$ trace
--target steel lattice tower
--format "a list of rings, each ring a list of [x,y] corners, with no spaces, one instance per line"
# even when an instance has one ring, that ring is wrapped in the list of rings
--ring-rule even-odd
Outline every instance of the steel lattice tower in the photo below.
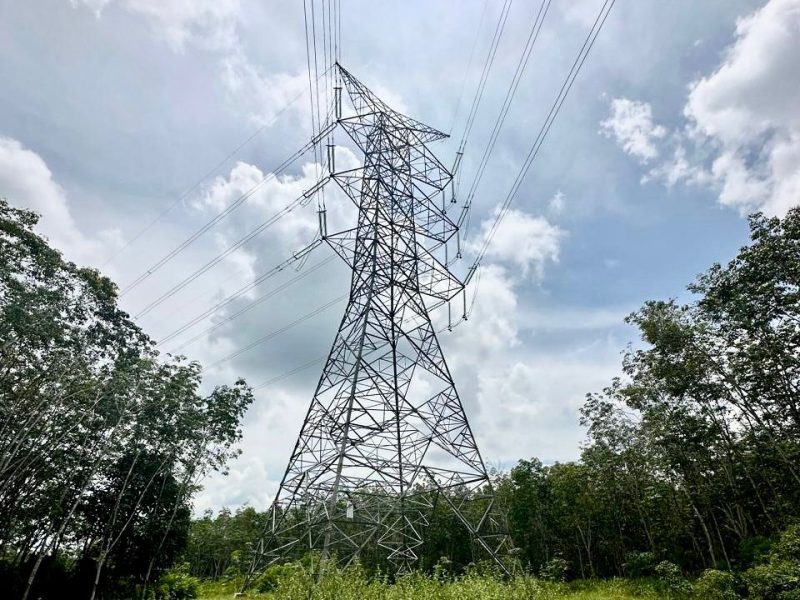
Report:
[[[348,563],[368,544],[377,545],[400,571],[412,567],[434,504],[441,501],[452,510],[474,540],[474,548],[497,561],[507,539],[496,518],[491,483],[441,349],[423,298],[445,303],[464,290],[462,284],[436,255],[457,233],[457,225],[446,216],[444,198],[453,176],[430,151],[427,144],[448,136],[392,110],[347,71],[336,64],[337,72],[356,114],[344,118],[337,107],[336,120],[364,155],[363,167],[330,175],[358,207],[357,226],[324,238],[352,269],[349,301],[270,513],[266,533],[256,546],[252,573],[289,554],[297,556],[303,547],[336,555],[341,563]],[[341,88],[336,89],[340,107]]]

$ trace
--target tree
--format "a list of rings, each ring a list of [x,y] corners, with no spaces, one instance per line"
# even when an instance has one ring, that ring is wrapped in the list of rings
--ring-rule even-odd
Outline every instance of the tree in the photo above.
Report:
[[[0,199],[0,516],[0,554],[6,561],[6,588],[24,598],[33,593],[46,598],[55,591],[47,586],[61,569],[59,596],[67,584],[89,597],[113,595],[125,586],[140,585],[144,596],[147,582],[171,565],[186,545],[190,498],[199,478],[213,470],[224,469],[226,462],[238,453],[235,446],[241,435],[239,424],[253,396],[244,381],[216,388],[207,396],[200,395],[201,366],[178,357],[165,362],[158,356],[151,339],[118,308],[116,285],[96,271],[69,263],[32,230],[38,218],[33,213],[13,208]]]

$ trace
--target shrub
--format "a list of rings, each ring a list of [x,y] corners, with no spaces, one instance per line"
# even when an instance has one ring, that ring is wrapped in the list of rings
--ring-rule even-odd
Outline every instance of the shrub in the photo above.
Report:
[[[442,556],[433,567],[433,575],[434,579],[444,582],[452,577],[452,561],[448,557]]]
[[[746,572],[745,576],[749,597],[760,600],[800,600],[800,569],[797,564],[793,564],[788,561],[771,561],[769,563],[755,566]]]
[[[784,531],[777,542],[770,551],[766,562],[751,568],[744,575],[750,597],[760,600],[800,600],[800,524],[795,524]]]
[[[239,580],[246,571],[243,555],[240,550],[234,550],[230,556],[229,566],[225,570],[221,578],[226,581],[234,581]]]
[[[569,570],[569,562],[560,557],[554,557],[546,562],[541,568],[539,574],[542,579],[555,582],[562,582],[566,580],[566,577]]]
[[[684,596],[691,592],[691,585],[683,575],[679,566],[669,561],[662,561],[655,566],[654,571],[658,579],[660,589],[670,597],[677,596]]]
[[[770,555],[782,560],[786,560],[800,562],[800,523],[795,523],[786,529],[781,535],[778,541],[771,550]]]
[[[470,576],[485,577],[497,579],[502,579],[505,577],[505,573],[499,565],[494,560],[486,559],[470,563],[465,567],[464,574]]]
[[[253,588],[259,592],[270,592],[277,589],[281,582],[291,578],[297,569],[296,565],[292,564],[277,564],[269,567],[259,576],[253,581]]]
[[[625,555],[625,562],[623,565],[623,569],[626,576],[633,578],[652,576],[654,572],[655,558],[652,552],[631,552]]]
[[[772,544],[772,540],[762,536],[753,536],[742,540],[739,545],[739,557],[742,568],[748,568],[754,565],[762,562],[768,557]]]
[[[706,600],[735,600],[740,597],[736,592],[736,579],[732,573],[724,571],[710,569],[703,572],[693,586],[693,596],[699,599]]]
[[[189,600],[197,597],[200,584],[199,580],[189,575],[189,566],[187,562],[168,571],[161,576],[154,591],[156,600]]]

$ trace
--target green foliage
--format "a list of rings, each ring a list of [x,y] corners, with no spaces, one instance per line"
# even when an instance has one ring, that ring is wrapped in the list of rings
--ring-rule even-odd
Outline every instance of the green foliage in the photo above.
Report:
[[[279,600],[519,600],[608,600],[659,599],[664,597],[650,580],[631,581],[619,579],[603,581],[575,581],[567,584],[544,581],[527,575],[519,575],[512,579],[473,572],[443,579],[417,572],[406,574],[391,583],[384,578],[369,577],[359,565],[343,570],[326,567],[317,583],[314,567],[294,563],[290,572],[280,578],[279,586],[268,592],[248,591],[247,597]],[[233,588],[223,582],[212,585],[204,584],[200,598],[204,600],[228,600],[233,594]]]
[[[794,523],[782,532],[777,542],[772,548],[769,555],[771,559],[800,562],[800,523]]]
[[[589,583],[559,583],[568,576],[579,578],[656,575],[661,595],[731,598],[743,580],[750,598],[785,600],[800,597],[800,529],[789,524],[800,514],[800,237],[800,208],[780,219],[754,215],[750,220],[752,242],[726,265],[714,265],[691,286],[692,302],[650,301],[626,320],[639,329],[643,343],[623,353],[624,376],[586,399],[580,414],[590,436],[578,461],[545,465],[537,459],[523,460],[508,474],[496,477],[497,506],[505,511],[517,558],[527,572],[543,575],[503,580],[494,564],[477,562],[469,535],[443,502],[434,502],[420,555],[421,572],[394,579],[378,543],[366,544],[359,563],[346,571],[327,569],[317,586],[318,560],[307,558],[264,574],[256,583],[262,594],[291,598],[524,598],[590,593]],[[252,546],[264,529],[265,514],[249,508],[204,515],[189,526],[189,503],[198,476],[224,467],[236,453],[240,421],[253,396],[243,381],[200,395],[201,367],[179,358],[163,361],[153,349],[153,342],[118,308],[116,286],[98,272],[71,264],[32,231],[37,217],[0,201],[0,550],[0,589],[18,597],[32,576],[31,597],[88,597],[95,585],[103,598],[161,594],[161,583],[190,595],[192,576],[221,579],[230,590],[242,578]],[[644,578],[637,583],[614,580],[602,584],[612,597],[652,592]],[[166,572],[181,554],[191,563],[190,572]],[[477,521],[486,505],[476,502],[469,519]],[[683,573],[699,576],[693,591]]]
[[[628,552],[625,557],[625,562],[622,566],[626,576],[636,578],[651,576],[655,573],[655,569],[656,559],[652,552]]]
[[[185,558],[191,565],[191,573],[199,578],[214,579],[224,576],[230,579],[240,578],[249,566],[248,561],[251,545],[265,529],[265,514],[250,507],[242,507],[233,512],[224,508],[214,516],[209,510],[201,518],[192,521]]]
[[[270,566],[258,577],[253,581],[252,588],[259,592],[270,592],[276,590],[282,582],[290,580],[301,567],[301,565],[291,563],[287,564],[278,564]]]
[[[153,600],[188,600],[197,598],[200,587],[200,581],[189,574],[189,565],[184,563],[164,573],[159,580],[153,591]]]
[[[767,564],[754,566],[745,573],[745,579],[750,597],[760,600],[794,600],[800,597],[800,572],[797,565],[787,561],[774,561],[770,560]]]
[[[710,569],[703,572],[699,578],[694,583],[692,587],[693,592],[693,596],[699,600],[736,600],[740,597],[736,590],[736,578],[732,573]]]
[[[760,600],[800,600],[800,524],[793,524],[785,530],[769,552],[766,562],[751,568],[744,575],[750,597]]]
[[[547,581],[558,582],[563,582],[566,580],[569,569],[569,563],[564,559],[560,557],[554,557],[546,562],[541,568],[539,574],[541,578]]]
[[[658,579],[660,589],[671,597],[682,597],[688,594],[692,588],[690,583],[683,575],[679,566],[669,561],[661,561],[655,566],[654,571]]]
[[[198,478],[212,471],[224,469],[227,461],[238,454],[239,424],[253,396],[243,380],[201,396],[201,367],[180,357],[164,361],[154,349],[154,343],[117,305],[117,287],[98,272],[71,264],[32,230],[39,217],[0,200],[0,546],[7,560],[0,572],[0,588],[11,597],[55,598],[100,596],[109,599],[142,594],[175,562],[186,546],[191,512],[190,501]]]
[[[453,573],[453,563],[447,556],[442,556],[436,563],[433,570],[433,577],[440,581],[445,581],[452,577]]]
[[[623,352],[623,377],[613,380],[604,391],[587,395],[580,414],[589,436],[578,461],[545,465],[538,459],[521,460],[509,473],[495,477],[496,505],[505,514],[515,547],[511,555],[523,570],[555,579],[563,578],[564,568],[554,575],[559,559],[569,563],[568,578],[652,577],[660,560],[661,590],[675,596],[688,593],[687,577],[699,576],[698,587],[707,590],[726,585],[727,576],[719,571],[740,572],[763,561],[772,540],[800,511],[800,356],[800,209],[793,209],[783,220],[754,215],[750,220],[752,242],[727,264],[713,266],[690,287],[694,299],[685,305],[674,300],[650,301],[626,320],[640,330],[642,343]],[[191,527],[189,559],[197,576],[218,578],[230,565],[233,550],[248,554],[265,515],[249,510],[204,517]],[[480,577],[495,567],[472,565],[474,549],[466,531],[443,502],[430,502],[434,506],[419,554],[419,569],[439,580],[467,575]],[[791,563],[772,558],[749,574],[753,591],[792,577]],[[390,573],[383,549],[368,543],[360,557],[366,573]],[[443,555],[452,562],[445,570],[439,561]]]
[[[761,562],[769,555],[773,543],[770,538],[763,536],[752,536],[742,540],[739,545],[739,550],[740,566],[746,568]]]

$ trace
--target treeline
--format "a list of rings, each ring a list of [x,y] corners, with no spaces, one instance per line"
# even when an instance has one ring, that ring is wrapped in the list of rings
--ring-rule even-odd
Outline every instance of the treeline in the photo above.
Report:
[[[496,492],[517,551],[511,558],[532,573],[577,578],[653,575],[659,562],[665,577],[680,581],[680,573],[697,575],[707,569],[762,574],[774,586],[796,589],[800,578],[800,528],[791,525],[800,518],[800,208],[780,219],[754,215],[750,220],[752,243],[727,265],[714,265],[690,287],[694,300],[685,306],[673,301],[650,302],[627,319],[641,330],[642,348],[628,348],[623,357],[623,375],[601,393],[588,395],[580,414],[589,434],[579,461],[545,466],[537,459],[523,460],[507,474],[497,475]],[[186,558],[198,577],[237,577],[247,565],[243,562],[263,525],[264,514],[247,507],[233,514],[228,511],[193,522]],[[446,509],[440,509],[430,519],[419,567],[430,571],[445,555],[452,570],[464,569],[472,559],[470,540]],[[770,559],[783,566],[771,572]],[[783,532],[783,542],[770,550]]]
[[[96,271],[71,264],[32,231],[38,216],[0,201],[0,590],[8,598],[152,598],[152,585],[185,551],[191,514],[191,497],[201,476],[221,468],[236,452],[234,445],[240,437],[239,423],[253,396],[243,381],[215,388],[209,395],[200,394],[200,365],[179,360],[161,361],[152,341],[117,306],[116,286]]]
[[[750,218],[751,240],[728,265],[714,265],[689,287],[695,300],[685,305],[672,301],[650,301],[626,320],[641,331],[642,349],[628,348],[623,357],[623,375],[601,393],[589,394],[580,413],[589,435],[578,462],[545,466],[537,460],[521,461],[498,485],[507,508],[510,530],[524,563],[536,571],[554,559],[565,560],[573,577],[651,574],[656,562],[668,561],[695,575],[706,569],[745,570],[767,559],[770,546],[800,515],[800,209],[794,209],[783,219],[755,215]],[[800,578],[800,547],[794,573]]]
[[[638,551],[671,561],[693,573],[708,568],[737,569],[749,567],[765,553],[772,539],[800,516],[800,209],[794,209],[783,220],[755,215],[750,220],[752,243],[727,265],[714,265],[689,288],[697,299],[685,306],[673,301],[649,302],[627,320],[640,329],[645,348],[627,350],[623,360],[624,378],[615,380],[603,393],[589,395],[580,414],[590,436],[579,462],[545,467],[537,461],[522,461],[502,484],[508,488],[510,526],[527,562],[535,567],[558,555],[567,560],[576,576],[625,575],[627,558]]]

